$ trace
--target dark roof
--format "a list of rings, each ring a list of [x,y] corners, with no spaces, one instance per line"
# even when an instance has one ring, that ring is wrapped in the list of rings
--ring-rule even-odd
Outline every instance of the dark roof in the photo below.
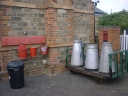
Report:
[[[95,8],[95,14],[107,14],[105,12],[96,7]]]

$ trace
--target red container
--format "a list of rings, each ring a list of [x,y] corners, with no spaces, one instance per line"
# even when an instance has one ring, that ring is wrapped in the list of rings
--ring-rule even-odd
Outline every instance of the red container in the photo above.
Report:
[[[36,47],[31,47],[30,50],[30,56],[32,57],[36,57],[36,53],[37,49]]]
[[[27,49],[25,45],[19,45],[17,51],[18,49],[18,55],[20,59],[26,59],[27,57]]]
[[[41,54],[43,54],[44,55],[48,53],[48,47],[46,46],[41,46]]]

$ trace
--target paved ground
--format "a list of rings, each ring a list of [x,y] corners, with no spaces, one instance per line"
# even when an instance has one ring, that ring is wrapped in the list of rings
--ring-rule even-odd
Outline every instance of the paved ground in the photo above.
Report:
[[[123,75],[122,77],[117,78],[113,80],[107,81],[103,84],[102,85],[98,85],[94,83],[94,78],[92,77],[80,74],[63,73],[63,74],[58,75],[50,77],[45,75],[41,75],[28,77],[25,78],[25,85],[23,88],[19,89],[11,89],[9,83],[10,82],[4,82],[0,83],[0,96],[128,96],[128,73]]]

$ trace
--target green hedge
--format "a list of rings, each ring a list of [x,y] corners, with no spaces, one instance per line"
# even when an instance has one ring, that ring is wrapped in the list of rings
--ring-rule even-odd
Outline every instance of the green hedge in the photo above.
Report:
[[[121,28],[121,32],[122,34],[123,30],[128,28],[128,12],[124,10],[119,12],[108,14],[106,14],[101,17],[99,17],[98,25],[98,29],[100,26],[120,26]]]

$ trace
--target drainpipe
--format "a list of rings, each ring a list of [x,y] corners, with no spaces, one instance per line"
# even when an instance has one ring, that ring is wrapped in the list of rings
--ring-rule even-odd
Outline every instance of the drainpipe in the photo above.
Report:
[[[95,0],[92,0],[92,1],[94,4],[94,43],[96,43],[95,30],[95,8],[97,5],[97,3],[101,2],[98,0],[93,1]]]
[[[95,27],[95,8],[97,5],[97,3],[101,2],[98,0],[95,2],[94,3],[94,41],[96,44],[96,41],[95,30],[96,32]]]
[[[95,2],[94,4],[94,43],[96,43],[96,39],[95,32]]]

